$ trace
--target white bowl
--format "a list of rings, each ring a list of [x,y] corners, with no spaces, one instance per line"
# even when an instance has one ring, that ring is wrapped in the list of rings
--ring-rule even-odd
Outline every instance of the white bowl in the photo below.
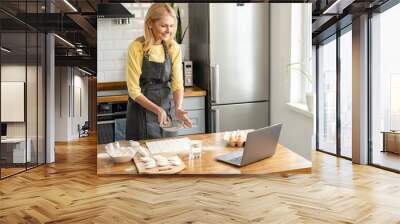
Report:
[[[183,128],[183,122],[178,120],[171,121],[169,120],[167,124],[163,124],[159,126],[165,131],[168,132],[177,132],[179,129]]]
[[[115,157],[111,156],[112,159],[114,163],[123,163],[131,161],[133,158],[133,156],[125,156]]]
[[[132,160],[137,151],[134,148],[130,147],[110,148],[106,146],[106,151],[115,163],[119,163],[128,162]]]

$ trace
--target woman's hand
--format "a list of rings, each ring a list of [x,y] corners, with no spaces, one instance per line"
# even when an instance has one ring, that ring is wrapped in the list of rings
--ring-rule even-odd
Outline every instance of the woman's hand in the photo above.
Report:
[[[165,125],[167,125],[168,121],[168,117],[167,114],[163,108],[159,107],[157,111],[158,121],[160,125],[160,126]]]
[[[182,121],[184,126],[185,127],[190,128],[192,127],[192,123],[190,119],[187,116],[187,112],[186,112],[179,108],[176,108],[176,119]]]

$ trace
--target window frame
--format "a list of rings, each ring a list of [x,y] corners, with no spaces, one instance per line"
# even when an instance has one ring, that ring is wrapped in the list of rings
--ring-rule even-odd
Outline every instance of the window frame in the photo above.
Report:
[[[342,158],[349,160],[352,160],[352,158],[342,155],[341,150],[341,119],[340,114],[341,110],[340,105],[341,105],[340,88],[341,81],[340,76],[341,78],[340,55],[340,37],[346,33],[352,31],[352,23],[349,23],[344,27],[337,31],[333,34],[324,39],[319,41],[316,45],[316,59],[315,57],[316,65],[316,96],[317,94],[316,101],[316,151],[325,153]],[[320,119],[319,114],[319,106],[320,101],[319,90],[320,77],[319,70],[320,66],[319,61],[319,49],[322,44],[326,44],[332,41],[336,41],[336,62],[335,60],[336,68],[336,152],[332,153],[322,149],[320,149],[319,136],[320,133],[319,126]]]
[[[368,43],[368,60],[367,64],[368,68],[367,70],[368,82],[368,109],[367,113],[368,121],[367,127],[368,127],[367,133],[368,137],[368,150],[367,154],[368,165],[379,168],[385,170],[397,173],[400,173],[400,170],[395,169],[381,165],[373,163],[373,141],[372,118],[372,95],[373,91],[372,84],[372,80],[373,76],[372,71],[373,71],[372,64],[372,53],[373,55],[372,46],[373,35],[372,32],[372,20],[375,14],[380,14],[398,5],[400,2],[399,0],[388,0],[383,4],[373,9],[368,11],[368,29],[367,33]]]
[[[23,50],[25,53],[24,57],[25,63],[25,79],[24,119],[24,128],[25,132],[23,137],[25,142],[25,160],[24,169],[10,174],[4,175],[3,169],[0,165],[0,181],[2,180],[41,166],[47,164],[47,123],[47,83],[48,67],[47,69],[48,50],[47,46],[48,44],[47,33],[37,29],[25,23],[24,29],[19,32],[25,36],[25,49]],[[36,37],[36,41],[33,43],[36,55],[36,59],[33,61],[33,65],[36,67],[34,72],[29,74],[36,76],[36,91],[32,94],[36,94],[36,123],[34,120],[31,125],[36,125],[36,135],[31,138],[36,138],[37,143],[36,146],[36,161],[29,166],[27,161],[28,133],[28,127],[27,106],[28,64],[28,34],[32,34]],[[42,97],[43,95],[42,101],[43,105],[41,105],[44,113],[43,117],[39,117],[39,100],[38,96],[39,90],[39,83],[38,79],[39,73],[38,67],[40,66],[39,62],[42,62],[42,68],[41,72],[43,88]],[[44,125],[43,130],[42,150],[43,154],[41,156],[44,162],[39,162],[39,118],[43,125]],[[1,12],[7,14],[13,19],[18,20],[16,17],[4,9],[0,6]],[[3,59],[0,53],[0,82],[2,79],[1,75],[2,75]],[[32,3],[36,3],[36,12],[39,12],[39,2],[46,2],[43,0],[37,0]],[[9,33],[0,29],[0,45],[2,45],[2,35]],[[40,52],[41,53],[42,61],[39,61],[39,46],[43,47]],[[27,5],[25,3],[25,13],[29,13],[27,9]],[[45,12],[48,12],[49,8],[46,4]],[[0,144],[0,158],[2,149]]]

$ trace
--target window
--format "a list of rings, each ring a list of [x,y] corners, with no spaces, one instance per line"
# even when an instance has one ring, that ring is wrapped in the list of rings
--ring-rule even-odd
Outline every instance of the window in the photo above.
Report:
[[[336,114],[337,106],[336,108],[337,95],[336,87],[337,79],[336,81],[337,74],[336,67],[336,36],[334,36],[320,45],[318,49],[318,85],[318,116],[319,120],[318,124],[318,149],[331,153],[336,154],[337,148],[337,127],[336,119],[337,113]]]
[[[290,103],[294,104],[307,105],[307,99],[312,102],[308,102],[309,107],[312,107],[313,99],[307,96],[313,95],[313,91],[311,69],[311,46],[308,44],[311,40],[311,18],[305,16],[312,14],[307,11],[311,9],[308,5],[300,4],[292,4],[291,33],[290,63],[287,68],[290,78]]]
[[[340,39],[340,137],[340,155],[350,158],[352,157],[352,36],[351,25],[348,29],[343,31],[339,39]]]
[[[389,110],[390,116],[389,118],[390,130],[400,130],[400,99],[399,101],[400,93],[400,73],[396,74],[391,74],[390,77],[390,102],[389,106],[390,108]]]
[[[397,28],[400,20],[400,3],[379,14],[374,14],[371,20],[371,83],[371,97],[370,101],[371,107],[370,111],[372,146],[371,160],[372,164],[396,170],[400,170],[400,155],[386,150],[384,143],[384,137],[383,132],[400,131],[400,68],[399,63],[400,41],[400,33]]]
[[[339,30],[337,30],[335,34],[320,42],[317,46],[317,55],[316,57],[318,81],[317,123],[317,149],[321,151],[336,155],[343,158],[352,159],[352,81],[353,77],[352,68],[352,26],[351,24]]]

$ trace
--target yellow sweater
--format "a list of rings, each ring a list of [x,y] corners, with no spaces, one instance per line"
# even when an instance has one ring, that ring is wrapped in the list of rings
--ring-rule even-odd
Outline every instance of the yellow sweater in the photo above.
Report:
[[[143,60],[143,44],[135,39],[130,45],[128,49],[127,64],[126,78],[129,96],[135,100],[138,96],[142,95],[141,89],[139,85],[140,76],[142,73],[141,69]],[[169,51],[169,54],[171,58],[172,64],[171,84],[173,92],[180,89],[183,89],[183,85],[182,62],[181,55],[179,46],[176,42]],[[163,45],[159,44],[160,45],[154,45],[150,48],[149,53],[149,60],[155,62],[163,63],[165,60]]]

